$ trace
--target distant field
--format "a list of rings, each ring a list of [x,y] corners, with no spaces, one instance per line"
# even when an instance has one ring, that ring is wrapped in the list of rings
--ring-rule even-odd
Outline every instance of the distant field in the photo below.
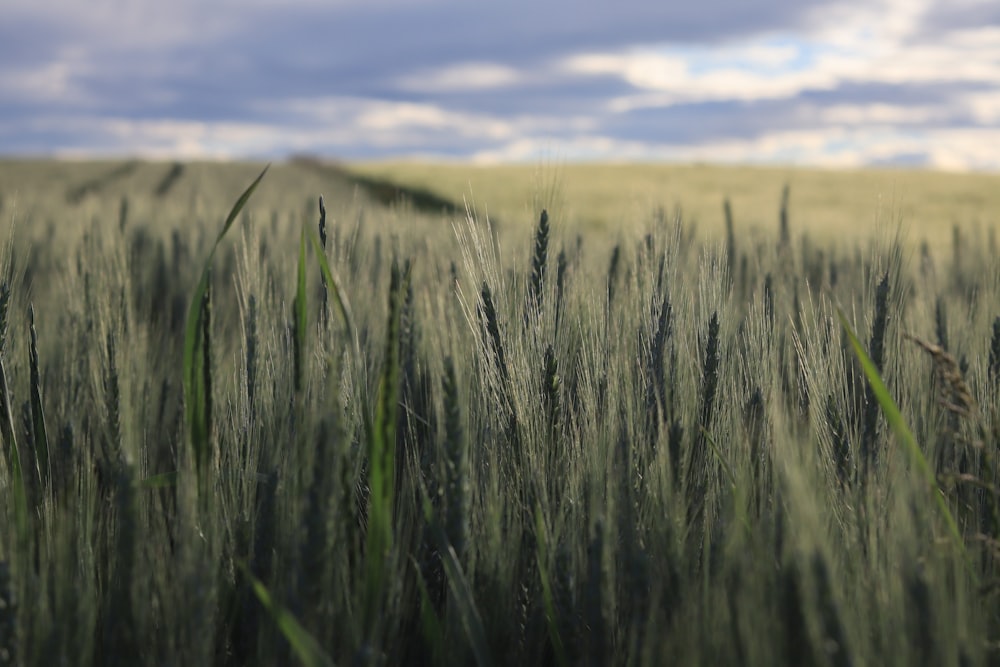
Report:
[[[956,224],[970,243],[984,243],[1000,224],[1000,175],[939,173],[913,170],[830,171],[793,168],[593,164],[492,166],[406,162],[355,163],[344,166],[305,160],[274,164],[267,185],[269,205],[251,204],[251,210],[312,213],[316,198],[322,193],[334,211],[350,206],[355,198],[385,204],[403,197],[425,214],[460,209],[467,204],[506,227],[519,226],[530,235],[541,208],[547,208],[558,231],[573,233],[609,232],[613,240],[645,229],[658,210],[672,216],[678,209],[703,240],[721,239],[724,226],[723,201],[730,199],[737,233],[751,231],[776,232],[783,186],[790,188],[789,217],[793,232],[803,231],[820,243],[834,242],[848,248],[876,232],[893,232],[900,223],[913,248],[925,240],[939,252],[950,250]],[[0,160],[0,209],[32,209],[50,219],[69,206],[81,205],[93,215],[115,214],[121,197],[129,198],[133,214],[154,222],[169,208],[172,215],[179,205],[199,219],[225,205],[224,195],[246,181],[260,165],[233,163],[148,163],[117,161],[73,162]]]
[[[790,188],[789,216],[794,229],[807,230],[815,239],[848,241],[869,236],[878,226],[894,226],[901,221],[909,239],[918,243],[925,240],[937,248],[950,243],[956,223],[966,232],[984,235],[1000,219],[1000,175],[939,173],[913,170],[881,170],[833,171],[793,168],[592,164],[478,167],[470,165],[388,162],[351,165],[355,172],[430,191],[459,202],[465,200],[505,222],[520,219],[530,225],[534,220],[534,209],[547,205],[556,221],[618,231],[646,218],[660,207],[672,213],[679,205],[686,219],[697,221],[701,237],[718,234],[724,229],[723,199],[731,201],[736,229],[756,227],[776,230],[782,189],[786,183]]]

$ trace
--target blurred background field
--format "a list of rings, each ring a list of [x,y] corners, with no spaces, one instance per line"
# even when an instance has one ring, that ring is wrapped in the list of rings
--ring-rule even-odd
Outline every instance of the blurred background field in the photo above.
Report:
[[[571,234],[630,235],[658,211],[670,218],[679,211],[699,241],[724,240],[724,200],[730,200],[736,232],[776,232],[783,188],[788,185],[790,223],[816,243],[849,249],[858,239],[901,231],[904,242],[914,251],[925,241],[935,255],[951,251],[956,225],[966,240],[987,247],[1000,221],[1000,175],[985,173],[955,173],[894,169],[832,170],[797,168],[643,164],[553,164],[485,166],[420,162],[362,162],[343,165],[301,158],[274,165],[265,187],[272,210],[313,212],[319,193],[334,207],[357,199],[392,205],[429,217],[441,212],[463,214],[466,206],[497,223],[529,234],[542,207],[548,209],[558,230]],[[250,180],[259,163],[0,160],[0,201],[8,218],[15,208],[56,212],[67,205],[81,204],[93,214],[128,197],[133,211],[153,221],[182,207],[196,221],[224,206],[223,196]],[[251,202],[250,211],[264,206]]]
[[[820,242],[851,243],[881,227],[891,229],[900,223],[907,239],[918,244],[926,240],[935,251],[951,244],[954,225],[985,238],[1000,216],[1000,175],[980,173],[966,174],[894,169],[828,170],[802,168],[642,164],[506,165],[482,167],[464,164],[409,162],[373,162],[351,165],[354,172],[430,191],[457,202],[465,200],[501,220],[533,221],[533,212],[550,199],[559,218],[583,230],[613,231],[625,228],[660,208],[672,213],[677,206],[703,239],[721,239],[724,231],[723,200],[730,199],[736,228],[776,231],[782,188],[787,184],[790,190],[789,214],[796,228]]]

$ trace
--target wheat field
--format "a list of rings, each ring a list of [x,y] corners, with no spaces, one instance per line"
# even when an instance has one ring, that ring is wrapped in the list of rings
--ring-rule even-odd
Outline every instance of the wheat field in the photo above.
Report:
[[[725,238],[724,200],[730,200],[733,216],[743,232],[754,229],[776,232],[782,189],[789,185],[789,212],[798,222],[798,230],[825,244],[850,244],[877,231],[902,227],[905,242],[917,249],[925,241],[933,250],[950,248],[954,226],[985,239],[1000,223],[1000,175],[980,173],[948,173],[898,169],[825,170],[796,167],[753,167],[704,165],[619,164],[553,163],[485,166],[441,163],[375,162],[350,165],[353,172],[427,190],[459,203],[466,202],[500,219],[526,223],[534,218],[532,211],[548,205],[589,233],[635,233],[633,226],[659,208],[672,215],[678,207],[687,220],[696,224],[699,237],[705,241]]]
[[[7,226],[0,257],[0,659],[23,665],[995,665],[1000,640],[1000,265],[988,217],[997,211],[992,178],[913,174],[906,198],[884,224],[871,174],[564,166],[525,184],[519,170],[500,177],[471,167],[422,168],[426,181],[366,165],[346,167],[302,159],[264,168],[264,164],[0,162],[0,211]],[[462,203],[465,168],[475,201]]]

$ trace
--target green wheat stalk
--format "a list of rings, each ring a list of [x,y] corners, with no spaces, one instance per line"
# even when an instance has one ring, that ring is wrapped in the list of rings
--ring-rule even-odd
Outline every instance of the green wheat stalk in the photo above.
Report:
[[[301,231],[300,238],[297,272],[297,288],[294,302],[293,349],[294,383],[296,394],[301,394],[304,384],[304,362],[306,339],[307,322],[306,255],[306,229],[304,225]]]
[[[28,522],[28,506],[27,491],[24,480],[19,451],[16,440],[10,400],[9,385],[3,359],[0,355],[0,431],[3,435],[6,444],[5,451],[7,464],[13,487],[13,501],[16,526],[22,545],[26,545]]]
[[[367,604],[366,627],[373,628],[383,600],[388,561],[393,545],[393,516],[395,481],[395,429],[401,374],[399,345],[402,309],[410,275],[400,270],[398,263],[394,260],[392,268],[389,295],[389,311],[384,352],[384,363],[379,385],[375,416],[369,432],[368,445],[369,475],[369,500],[367,546]]]
[[[210,361],[207,357],[208,342],[205,336],[207,328],[208,310],[205,305],[208,300],[212,262],[222,240],[268,170],[268,164],[237,200],[226,218],[222,229],[216,239],[203,267],[201,276],[189,305],[185,333],[183,365],[184,394],[186,415],[189,432],[189,441],[196,468],[200,473],[204,471],[210,458],[211,407],[210,390],[205,381],[210,379]]]
[[[548,565],[548,546],[546,536],[544,520],[540,506],[536,505],[535,513],[536,551],[538,569],[542,587],[543,602],[547,628],[556,658],[556,664],[564,667],[569,664],[564,645],[560,635],[556,616],[555,605]]]
[[[329,292],[333,294],[337,307],[352,342],[355,358],[360,361],[361,357],[360,343],[357,337],[357,330],[355,326],[351,309],[338,277],[331,269],[322,246],[314,233],[310,233],[309,238],[322,273],[325,285]]]
[[[34,437],[36,463],[38,468],[40,486],[43,493],[49,482],[50,474],[49,447],[41,396],[39,361],[37,346],[37,332],[35,326],[35,318],[33,306],[29,306],[30,348],[29,352],[30,374],[30,399],[32,426]]]
[[[872,327],[872,333],[870,345],[871,354],[870,358],[876,371],[880,374],[884,368],[885,354],[885,336],[887,328],[888,316],[889,275],[886,271],[876,290],[875,318]],[[876,443],[877,417],[878,411],[875,404],[874,388],[870,386],[866,388],[864,419],[862,435],[862,454],[866,472],[872,470],[877,462],[878,454]]]
[[[441,558],[449,591],[449,604],[453,605],[468,639],[476,664],[480,667],[488,667],[493,664],[482,618],[475,601],[471,585],[463,570],[455,550],[449,542],[444,529],[434,515],[432,505],[426,489],[422,487],[424,518]],[[433,622],[425,628],[433,631]],[[433,616],[433,608],[429,612]]]
[[[442,382],[444,398],[445,423],[446,501],[446,533],[448,540],[460,558],[464,557],[468,538],[468,487],[467,464],[468,448],[462,425],[462,420],[457,383],[453,360],[449,355],[444,361],[445,372]]]
[[[543,290],[547,261],[549,234],[549,226],[547,210],[542,210],[535,236],[534,251],[532,257],[532,266],[529,278],[529,289],[528,300],[526,304],[525,316],[526,324],[529,313],[536,313],[541,309],[543,294]]]

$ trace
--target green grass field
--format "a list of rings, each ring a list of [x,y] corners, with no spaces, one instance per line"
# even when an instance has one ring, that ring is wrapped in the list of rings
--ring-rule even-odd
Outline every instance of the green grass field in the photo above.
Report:
[[[1000,660],[1000,478],[1000,267],[989,217],[997,211],[995,177],[649,167],[560,167],[531,180],[527,168],[336,166],[303,159],[264,169],[253,164],[67,163],[0,161],[0,212],[6,225],[0,268],[0,659],[24,665],[395,665],[699,665],[991,665]],[[466,216],[461,199],[470,182],[477,215]]]

